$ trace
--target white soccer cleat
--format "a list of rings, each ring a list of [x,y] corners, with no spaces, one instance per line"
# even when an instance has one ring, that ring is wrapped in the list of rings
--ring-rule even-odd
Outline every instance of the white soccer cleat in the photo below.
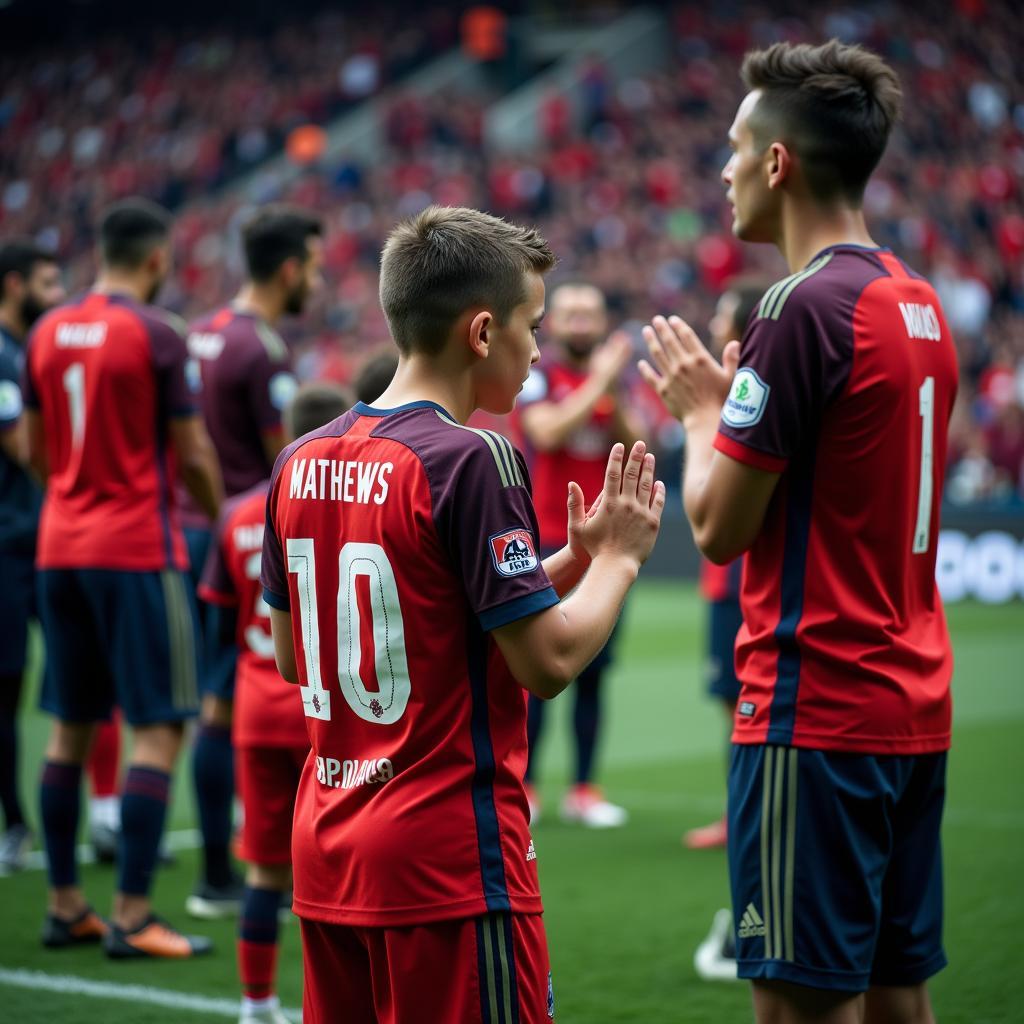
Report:
[[[626,809],[605,800],[599,788],[588,784],[580,784],[573,787],[566,795],[561,806],[561,816],[563,821],[594,829],[616,828],[625,825],[628,820],[628,813]]]
[[[694,965],[696,972],[701,979],[711,981],[738,981],[732,913],[727,909],[720,909],[715,915],[710,932],[697,948],[694,957]]]
[[[279,1000],[276,996],[265,1000],[261,1000],[257,1003],[248,1002],[244,1000],[239,1017],[238,1024],[292,1024],[291,1020],[281,1009]]]

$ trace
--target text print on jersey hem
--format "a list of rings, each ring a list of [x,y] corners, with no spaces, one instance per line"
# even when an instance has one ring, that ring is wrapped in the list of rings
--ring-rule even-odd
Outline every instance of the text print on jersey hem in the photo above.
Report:
[[[394,777],[393,762],[388,758],[350,759],[343,760],[317,755],[316,760],[317,781],[329,788],[353,789],[366,784],[386,783]]]

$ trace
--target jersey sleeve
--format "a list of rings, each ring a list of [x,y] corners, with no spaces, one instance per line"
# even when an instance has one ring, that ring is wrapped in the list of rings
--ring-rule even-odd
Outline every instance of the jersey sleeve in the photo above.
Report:
[[[280,429],[284,409],[291,401],[297,389],[297,381],[291,370],[288,354],[283,341],[274,333],[272,345],[270,337],[263,341],[256,350],[256,356],[250,364],[246,381],[249,403],[254,419],[264,433]],[[271,329],[261,325],[258,329],[268,333]]]
[[[287,578],[287,568],[277,530],[274,513],[276,500],[277,486],[281,469],[287,460],[290,449],[285,449],[279,456],[273,472],[267,498],[266,514],[261,564],[260,582],[264,592],[264,598],[268,605],[282,611],[290,611],[290,601]]]
[[[538,529],[523,458],[502,436],[489,433],[469,449],[446,482],[435,512],[441,537],[463,582],[467,600],[484,630],[492,630],[557,604],[559,599],[542,565],[538,550]]]
[[[17,367],[8,354],[0,349],[0,430],[5,430],[11,428],[17,424],[24,406],[22,383]]]
[[[851,369],[853,346],[852,323],[844,323],[835,311],[813,301],[814,293],[802,295],[798,292],[790,297],[777,319],[755,315],[743,337],[739,366],[723,408],[714,448],[751,467],[780,474],[793,456],[817,430],[822,413],[842,389]]]
[[[179,329],[169,320],[150,315],[147,319],[154,369],[157,381],[157,388],[163,408],[170,417],[185,417],[195,415],[197,411],[194,393],[187,380],[188,351],[183,330]]]
[[[215,527],[213,538],[209,546],[198,589],[198,595],[205,602],[225,607],[238,606],[238,594],[228,566],[227,544],[229,540],[227,517],[223,511]]]

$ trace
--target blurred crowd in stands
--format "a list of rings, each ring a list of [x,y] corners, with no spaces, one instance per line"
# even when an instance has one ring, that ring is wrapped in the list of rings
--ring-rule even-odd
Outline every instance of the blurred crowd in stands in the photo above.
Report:
[[[457,41],[457,27],[442,12],[392,25],[385,13],[355,20],[332,14],[255,39],[214,34],[161,39],[146,49],[116,38],[0,63],[0,234],[30,233],[58,249],[80,284],[89,278],[85,252],[98,208],[119,195],[142,192],[179,209],[177,274],[161,301],[188,316],[225,302],[239,280],[237,228],[253,200],[282,200],[316,209],[325,219],[328,286],[294,334],[301,374],[346,380],[388,337],[375,295],[380,242],[396,220],[431,203],[472,205],[539,225],[562,260],[554,278],[585,278],[605,289],[615,320],[630,327],[658,312],[678,312],[704,333],[718,294],[730,277],[753,270],[778,278],[787,272],[774,248],[742,245],[732,238],[719,172],[727,157],[725,135],[743,91],[737,70],[745,50],[780,39],[813,41],[833,36],[865,43],[891,60],[904,83],[905,118],[865,199],[871,231],[935,283],[960,349],[963,382],[952,432],[948,500],[1024,503],[1024,33],[1024,19],[1015,0],[956,0],[937,9],[900,4],[817,7],[784,17],[759,6],[734,4],[721,11],[688,3],[668,8],[675,60],[663,72],[616,82],[597,58],[585,63],[583,119],[574,118],[563,96],[550,94],[539,108],[541,145],[513,156],[487,152],[482,128],[492,96],[483,91],[416,95],[395,86],[383,107],[386,151],[369,166],[342,157],[312,161],[299,176],[260,174],[257,189],[212,191],[279,150],[292,127],[324,123],[398,79],[404,71]]]

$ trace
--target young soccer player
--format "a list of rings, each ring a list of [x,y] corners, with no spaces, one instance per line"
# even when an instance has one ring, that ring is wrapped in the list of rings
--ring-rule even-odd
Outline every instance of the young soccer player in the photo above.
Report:
[[[733,153],[721,174],[734,210],[733,230],[740,239],[777,244],[793,273],[767,291],[740,344],[729,345],[719,366],[680,318],[658,318],[644,331],[653,361],[642,370],[688,429],[684,503],[698,547],[719,564],[747,551],[737,663],[742,689],[736,715],[729,792],[728,847],[740,977],[752,979],[757,1020],[929,1024],[933,1019],[925,980],[943,967],[940,829],[950,722],[951,649],[934,573],[948,424],[957,386],[957,356],[938,299],[928,283],[870,237],[861,208],[863,192],[901,109],[901,89],[893,71],[873,53],[834,41],[819,47],[779,44],[747,55],[742,74],[748,89],[728,135]]]
[[[534,451],[533,469],[541,548],[551,554],[566,544],[564,496],[568,481],[579,482],[586,500],[592,500],[601,489],[608,450],[615,441],[630,446],[643,432],[625,403],[622,375],[634,356],[631,338],[620,332],[609,337],[605,297],[599,289],[582,281],[561,284],[551,292],[547,329],[550,337],[541,362],[532,372],[521,397],[518,418],[524,436]],[[594,781],[595,757],[600,730],[602,681],[613,660],[614,636],[583,672],[574,687],[573,736],[575,743],[574,782],[561,804],[562,819],[593,828],[620,827],[629,819],[626,809],[608,801]],[[540,799],[533,783],[546,702],[530,697],[528,727],[530,750],[526,779],[533,823],[540,817]]]
[[[471,1022],[551,1021],[554,1007],[523,777],[526,764],[526,690],[549,699],[567,686],[606,643],[624,598],[655,540],[665,493],[641,442],[626,458],[622,446],[614,447],[597,507],[585,513],[579,485],[567,488],[568,546],[542,563],[537,554],[537,530],[524,459],[502,436],[463,426],[476,407],[507,414],[538,355],[535,336],[544,312],[544,278],[555,258],[538,234],[473,210],[431,208],[393,231],[382,254],[380,298],[401,357],[396,377],[374,406],[358,404],[346,415],[285,449],[270,481],[262,570],[279,667],[286,679],[299,682],[312,748],[300,780],[293,835],[294,909],[303,921],[305,1024],[334,1021],[341,1005],[350,1024],[400,1020]]]
[[[186,583],[187,551],[171,497],[176,465],[194,497],[211,516],[219,509],[221,486],[216,457],[185,381],[186,340],[165,314],[151,306],[170,263],[170,216],[157,205],[136,198],[113,205],[100,225],[100,273],[93,290],[41,317],[29,339],[25,380],[29,450],[34,468],[47,481],[37,552],[40,615],[46,640],[47,666],[41,705],[55,716],[42,775],[40,801],[51,891],[42,942],[51,948],[101,940],[112,958],[151,956],[188,957],[210,949],[208,940],[179,934],[151,913],[149,894],[184,720],[195,714],[197,702],[192,600]],[[117,888],[110,925],[90,908],[78,883],[75,855],[82,769],[97,721],[108,719],[115,702],[133,731],[133,749],[123,788]]]
[[[275,993],[279,901],[291,884],[291,831],[298,779],[310,747],[299,693],[281,678],[276,666],[269,614],[259,581],[267,492],[266,481],[225,503],[210,549],[199,590],[200,597],[215,608],[210,620],[225,645],[232,645],[238,652],[235,674],[232,735],[243,814],[240,854],[248,864],[236,951],[243,992],[240,1024],[287,1024]],[[314,384],[302,388],[284,414],[288,441],[300,437],[339,417],[350,406],[343,391],[334,385]]]
[[[23,406],[22,382],[25,338],[38,317],[65,298],[59,268],[53,255],[27,240],[12,240],[0,245],[0,579],[4,580],[0,590],[0,798],[5,828],[0,837],[0,874],[21,868],[32,839],[19,798],[17,714],[26,659],[29,621],[36,616],[34,559],[41,491],[28,472],[28,453],[22,416]]]
[[[299,314],[321,282],[322,247],[320,222],[306,213],[286,207],[270,206],[259,211],[241,230],[248,279],[231,304],[202,317],[191,325],[188,338],[189,355],[198,363],[202,383],[201,408],[222,469],[226,496],[233,497],[266,480],[284,443],[282,413],[297,387],[291,368],[291,355],[275,327],[285,314]],[[230,655],[216,649],[215,639],[204,629],[206,656],[201,677],[202,703],[193,756],[193,777],[203,843],[203,874],[186,901],[187,912],[199,918],[216,918],[239,911],[244,888],[232,869],[230,853],[232,806],[235,790],[231,728],[234,673]],[[194,581],[197,586],[210,542],[210,523],[194,505],[186,508],[185,524]]]

